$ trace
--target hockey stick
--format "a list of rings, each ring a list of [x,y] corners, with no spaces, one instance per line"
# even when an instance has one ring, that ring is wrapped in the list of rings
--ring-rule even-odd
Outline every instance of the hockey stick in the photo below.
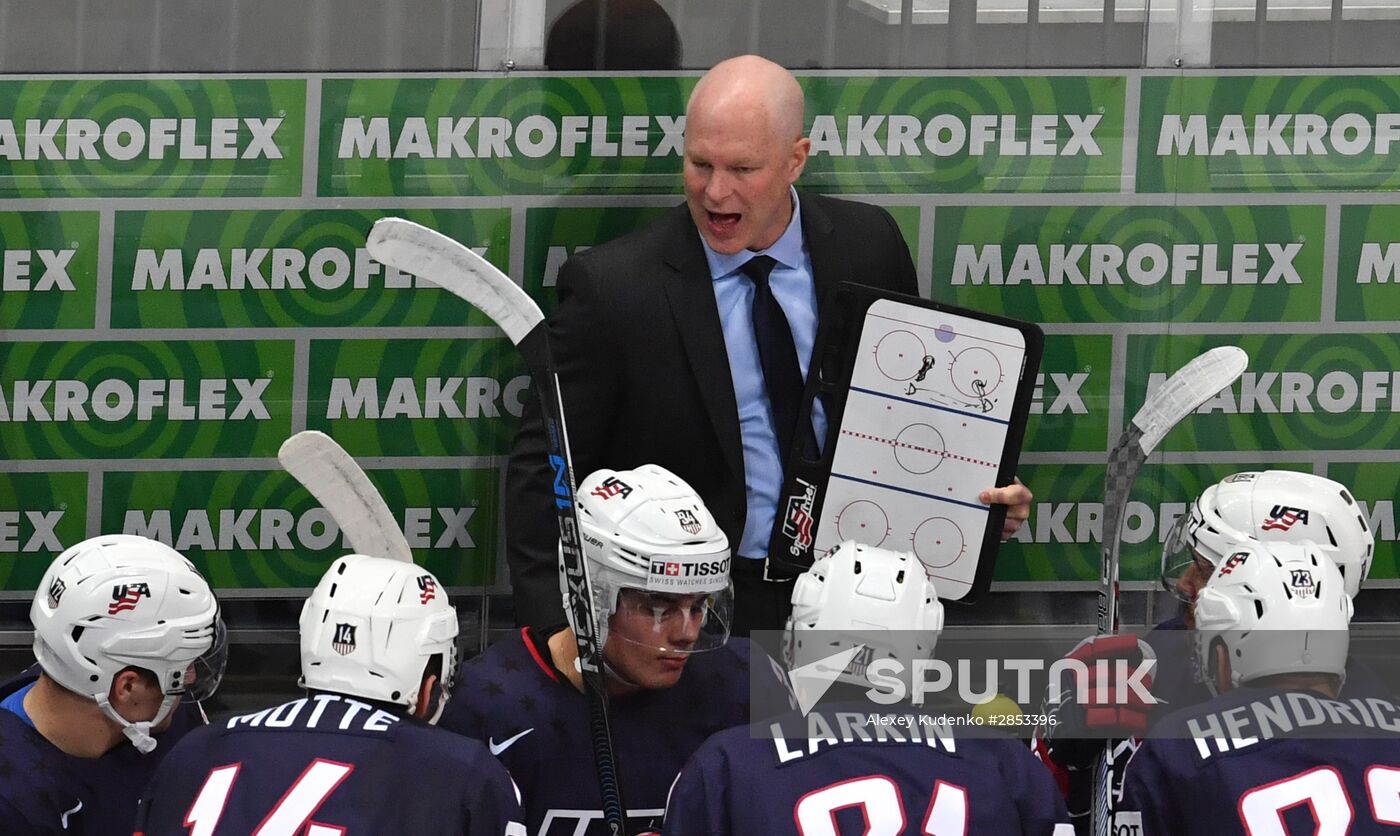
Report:
[[[279,447],[278,458],[284,469],[306,488],[339,525],[356,553],[414,563],[411,548],[398,522],[380,494],[353,458],[329,436],[318,431],[306,430],[291,436]]]
[[[1221,346],[1199,355],[1172,375],[1146,399],[1110,452],[1106,471],[1103,519],[1103,541],[1097,631],[1100,636],[1119,631],[1119,580],[1121,531],[1131,489],[1140,469],[1161,440],[1179,423],[1209,399],[1234,382],[1244,371],[1248,363],[1247,353],[1235,346]],[[1102,760],[1097,764],[1093,787],[1094,833],[1105,836],[1111,832],[1113,808],[1112,787],[1114,779],[1113,742],[1109,741]]]
[[[625,815],[611,734],[590,581],[579,538],[580,529],[574,499],[575,484],[560,390],[541,310],[524,290],[483,257],[458,242],[426,227],[396,217],[377,220],[367,240],[368,251],[375,260],[433,283],[481,310],[499,326],[521,353],[539,396],[554,483],[553,496],[560,533],[561,562],[568,581],[568,602],[575,627],[579,666],[589,701],[593,750],[599,781],[605,825],[613,836],[625,836]]]

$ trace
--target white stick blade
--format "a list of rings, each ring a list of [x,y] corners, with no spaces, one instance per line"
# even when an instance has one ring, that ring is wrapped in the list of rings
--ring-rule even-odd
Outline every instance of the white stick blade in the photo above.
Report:
[[[284,469],[308,490],[339,525],[356,553],[413,563],[412,551],[400,526],[385,501],[358,464],[341,446],[323,432],[307,430],[291,436],[280,447],[278,457]]]
[[[1132,423],[1142,430],[1143,435],[1139,443],[1145,454],[1150,454],[1166,434],[1180,421],[1237,379],[1248,365],[1248,354],[1237,346],[1221,346],[1197,356],[1166,380],[1146,401],[1132,419]]]
[[[430,281],[478,308],[499,326],[516,345],[544,318],[540,308],[525,291],[491,263],[468,247],[434,230],[401,218],[380,218],[374,225],[367,239],[367,249],[371,256],[381,263]]]

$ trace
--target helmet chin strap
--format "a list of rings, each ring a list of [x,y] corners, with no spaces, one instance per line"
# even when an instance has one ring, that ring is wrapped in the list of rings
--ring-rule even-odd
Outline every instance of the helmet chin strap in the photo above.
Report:
[[[640,685],[628,679],[609,663],[605,654],[600,654],[602,657],[602,665],[603,671],[607,676],[628,688],[640,688]],[[582,670],[581,661],[576,655],[573,661],[573,668],[581,674]]]
[[[179,699],[179,695],[164,695],[162,702],[153,720],[133,723],[121,716],[111,704],[106,694],[94,695],[97,703],[104,714],[120,726],[123,733],[137,750],[143,754],[148,754],[157,748],[158,742],[150,733],[151,729],[163,722]]]
[[[641,688],[639,684],[631,681],[624,676],[606,660],[606,656],[603,659],[603,670],[609,677],[629,688]]]
[[[435,681],[431,688],[429,700],[429,711],[423,720],[430,725],[437,725],[450,698],[450,693],[442,687],[440,683]]]

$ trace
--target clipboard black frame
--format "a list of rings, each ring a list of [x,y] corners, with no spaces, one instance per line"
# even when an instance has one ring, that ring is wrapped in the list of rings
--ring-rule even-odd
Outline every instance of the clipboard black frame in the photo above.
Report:
[[[802,456],[797,446],[787,452],[784,483],[780,493],[768,554],[768,576],[774,578],[796,577],[812,565],[814,547],[832,465],[841,436],[841,428],[862,331],[869,308],[878,300],[888,300],[1014,328],[1023,335],[1026,346],[995,481],[997,487],[1011,484],[1017,468],[1044,347],[1044,333],[1037,324],[847,282],[842,282],[831,290],[824,301],[811,364],[805,387],[799,421],[810,422],[815,400],[820,397],[828,421],[820,459],[813,461]],[[1007,506],[995,505],[988,514],[974,579],[968,592],[956,601],[970,604],[986,592],[991,583]]]

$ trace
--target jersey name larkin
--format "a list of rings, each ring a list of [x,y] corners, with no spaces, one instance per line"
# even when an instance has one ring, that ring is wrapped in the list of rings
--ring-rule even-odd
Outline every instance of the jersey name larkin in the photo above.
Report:
[[[711,737],[689,762],[671,794],[665,825],[667,834],[701,836],[794,832],[805,835],[842,833],[1024,833],[1039,836],[1071,836],[1073,830],[1052,778],[1021,743],[1007,739],[967,739],[955,742],[950,735],[930,734],[928,740],[912,741],[873,737],[869,740],[831,740],[815,747],[793,740],[774,742],[751,738],[748,727],[739,727]]]

